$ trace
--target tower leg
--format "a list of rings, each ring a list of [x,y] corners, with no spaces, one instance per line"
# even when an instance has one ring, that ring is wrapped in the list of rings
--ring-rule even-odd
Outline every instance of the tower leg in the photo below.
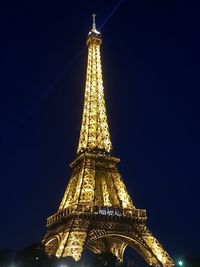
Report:
[[[80,260],[85,242],[87,235],[89,223],[88,221],[86,221],[76,220],[72,222],[71,228],[67,231],[64,232],[59,243],[58,248],[56,252],[56,257],[60,258],[61,257],[65,257],[70,256],[68,257],[73,257],[75,261],[76,261]]]
[[[146,227],[146,230],[142,235],[143,240],[145,241],[149,248],[159,261],[162,265],[160,266],[167,267],[172,267],[174,266],[174,262],[173,261],[168,254],[163,248],[156,238],[153,235]],[[155,262],[155,266],[157,266],[156,264]]]
[[[125,242],[122,242],[118,240],[113,239],[115,240],[111,240],[110,252],[117,257],[117,259],[121,262],[123,262],[123,257],[124,251],[127,245]]]

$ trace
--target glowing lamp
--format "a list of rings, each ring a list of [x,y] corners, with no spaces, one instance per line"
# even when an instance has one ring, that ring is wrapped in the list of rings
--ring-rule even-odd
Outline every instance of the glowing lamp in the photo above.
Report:
[[[179,266],[183,266],[183,261],[181,260],[179,260],[178,263]]]

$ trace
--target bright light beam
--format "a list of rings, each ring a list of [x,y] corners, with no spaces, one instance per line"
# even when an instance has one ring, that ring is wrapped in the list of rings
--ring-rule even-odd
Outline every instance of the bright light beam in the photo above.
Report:
[[[57,77],[47,89],[41,94],[39,98],[33,106],[19,119],[6,135],[0,145],[0,150],[2,150],[4,146],[7,142],[8,140],[26,121],[38,108],[48,96],[51,91],[53,91],[53,90],[58,83],[71,68],[79,58],[82,54],[86,47],[85,45],[85,47],[81,49],[73,59],[66,67]],[[119,0],[111,12],[107,17],[100,27],[100,31],[102,29],[111,18],[116,11],[120,6],[122,4],[123,0]]]
[[[121,0],[116,3],[118,4],[116,4],[111,12],[107,17],[100,27],[99,29],[101,30],[105,25],[111,18],[116,11],[120,6],[122,4],[123,0]]]
[[[28,111],[19,119],[16,122],[10,130],[6,135],[0,145],[0,150],[2,150],[4,146],[7,142],[10,137],[23,125],[26,121],[38,108],[48,96],[49,95],[51,91],[53,91],[58,83],[71,68],[82,54],[86,47],[85,45],[85,47],[80,50],[80,51],[73,59],[65,68],[57,77],[47,89],[43,91],[43,92],[38,99]]]

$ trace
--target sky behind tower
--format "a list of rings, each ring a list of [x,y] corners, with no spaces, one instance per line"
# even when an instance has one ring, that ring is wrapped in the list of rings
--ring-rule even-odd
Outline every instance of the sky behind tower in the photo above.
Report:
[[[1,51],[0,110],[1,131],[0,136],[0,162],[1,182],[0,193],[1,213],[0,248],[20,249],[35,241],[40,241],[45,233],[46,218],[57,210],[70,175],[69,165],[75,156],[78,142],[83,105],[84,87],[86,70],[87,52],[85,41],[92,24],[91,13],[96,13],[97,29],[101,28],[103,37],[102,52],[102,63],[106,102],[110,130],[113,147],[113,154],[121,159],[119,168],[125,183],[136,207],[147,209],[148,226],[172,257],[176,258],[180,255],[198,255],[200,234],[199,195],[200,128],[199,89],[200,54],[199,50],[200,42],[200,7],[192,1],[117,1],[111,0],[91,1],[8,1],[0,4],[1,36],[0,47]]]

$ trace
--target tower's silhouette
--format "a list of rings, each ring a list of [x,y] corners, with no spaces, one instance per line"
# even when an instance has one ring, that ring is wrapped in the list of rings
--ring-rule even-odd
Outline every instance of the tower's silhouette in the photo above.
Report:
[[[121,261],[123,260],[123,254],[126,246],[130,246],[140,253],[149,264],[155,266],[171,267],[174,265],[173,261],[149,230],[146,224],[146,210],[136,209],[130,197],[120,174],[118,170],[117,165],[120,160],[111,154],[112,147],[106,113],[103,84],[101,65],[100,48],[102,41],[101,33],[96,30],[95,20],[93,16],[93,26],[87,37],[88,55],[84,105],[81,129],[79,143],[75,160],[71,163],[72,173],[67,187],[58,210],[55,214],[49,217],[47,221],[47,232],[43,241],[47,253],[59,257],[72,256],[75,260],[79,260],[85,247],[96,253],[111,252]]]

